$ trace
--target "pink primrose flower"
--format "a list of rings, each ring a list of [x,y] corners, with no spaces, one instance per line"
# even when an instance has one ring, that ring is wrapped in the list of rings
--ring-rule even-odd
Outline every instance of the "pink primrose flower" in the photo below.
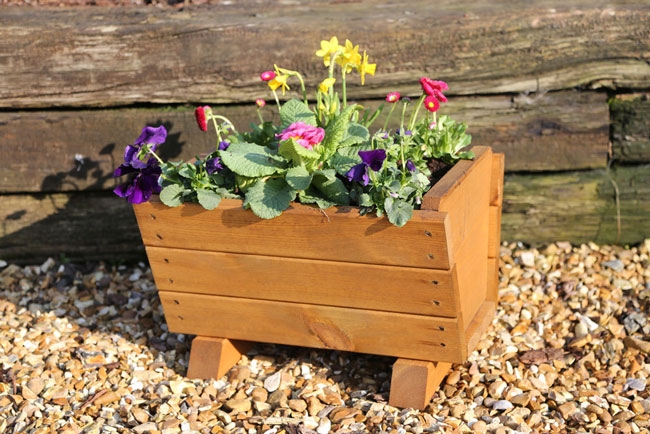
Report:
[[[261,73],[260,77],[262,81],[269,81],[275,78],[276,77],[276,73],[272,71],[266,71],[262,73]]]
[[[255,103],[257,106],[261,108],[265,106],[266,104],[265,100],[263,99],[256,99]]]
[[[313,146],[319,144],[324,138],[325,133],[324,129],[306,124],[303,122],[296,122],[292,124],[280,134],[276,135],[276,138],[279,138],[281,142],[292,138],[301,146],[309,150],[313,150]]]
[[[431,112],[435,112],[439,109],[440,105],[439,101],[432,95],[430,95],[426,97],[424,101],[424,105],[427,110]]]
[[[386,101],[392,103],[396,102],[400,99],[400,95],[401,96],[399,92],[390,92],[386,97]]]
[[[441,81],[432,80],[426,77],[422,77],[420,80],[420,83],[424,92],[428,95],[435,96],[435,91],[441,92],[448,89],[448,85],[445,82]]]

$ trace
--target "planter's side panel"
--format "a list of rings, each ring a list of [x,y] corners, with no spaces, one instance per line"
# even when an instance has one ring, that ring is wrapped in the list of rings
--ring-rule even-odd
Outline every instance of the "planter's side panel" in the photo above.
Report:
[[[159,292],[169,330],[178,333],[225,337],[232,339],[341,350],[425,360],[460,363],[464,361],[464,343],[458,339],[459,324],[457,319],[367,310],[250,299],[163,291]]]
[[[473,160],[464,160],[457,163],[425,196],[423,206],[430,207],[438,211],[449,213],[449,236],[457,269],[462,316],[465,329],[472,320],[486,298],[488,274],[488,263],[489,206],[491,193],[492,163],[492,153],[490,147],[476,146],[472,148],[476,156]]]
[[[484,301],[475,315],[472,321],[468,325],[466,332],[466,339],[465,341],[468,355],[476,348],[484,333],[491,323],[494,317],[496,309],[496,302],[492,301]]]
[[[295,302],[321,305],[347,307],[447,317],[457,317],[457,301],[454,295],[452,277],[453,270],[439,270],[304,259],[154,247],[146,247],[158,290]]]
[[[144,244],[150,246],[252,254],[274,256],[415,267],[448,270],[453,266],[450,256],[445,225],[446,214],[433,211],[416,211],[408,224],[401,228],[392,226],[387,220],[368,215],[360,216],[357,208],[347,207],[335,207],[325,210],[294,204],[279,217],[269,220],[261,220],[249,210],[242,209],[242,200],[224,199],[216,210],[207,211],[197,204],[186,204],[172,209],[159,202],[150,202],[134,206]]]
[[[496,302],[498,299],[498,263],[501,235],[501,223],[505,158],[504,154],[498,153],[493,155],[491,179],[489,226],[488,255],[488,282],[487,299]]]

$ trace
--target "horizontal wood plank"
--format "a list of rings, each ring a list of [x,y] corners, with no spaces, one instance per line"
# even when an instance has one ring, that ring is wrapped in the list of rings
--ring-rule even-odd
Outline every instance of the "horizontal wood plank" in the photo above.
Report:
[[[376,76],[368,79],[365,88],[358,87],[358,78],[350,79],[350,93],[361,97],[384,97],[388,92],[419,93],[418,79],[425,74],[450,82],[450,94],[493,94],[565,89],[577,87],[646,88],[650,77],[648,23],[650,8],[649,4],[614,4],[604,1],[581,1],[578,10],[575,2],[528,2],[521,0],[500,6],[452,1],[437,2],[435,8],[426,0],[411,1],[408,5],[367,0],[334,4],[321,0],[288,7],[281,3],[271,2],[189,7],[178,10],[126,8],[45,9],[33,8],[6,8],[0,18],[0,107],[11,108],[61,106],[104,106],[136,103],[241,102],[268,96],[266,86],[258,80],[260,72],[279,62],[282,67],[301,70],[309,86],[314,86],[326,75],[321,60],[314,55],[321,39],[336,35],[347,37],[369,51],[370,61],[378,64]],[[299,88],[297,81],[291,81],[292,91]],[[273,36],[282,33],[282,44]]]
[[[362,264],[341,262],[202,251],[153,247],[147,247],[147,255],[159,290],[205,294],[345,307],[449,317],[457,317],[457,309],[452,280],[453,271]]]
[[[334,207],[324,211],[295,203],[279,217],[269,220],[260,219],[249,210],[243,210],[241,200],[228,199],[222,201],[217,209],[208,212],[196,204],[188,204],[175,208],[170,208],[159,202],[151,202],[134,206],[144,244],[148,246],[166,247],[287,257],[441,269],[452,269],[445,229],[446,214],[433,211],[416,211],[407,225],[401,228],[391,225],[387,219],[369,215],[361,216],[357,207]]]
[[[144,126],[166,125],[169,139],[158,149],[162,157],[172,161],[192,159],[197,154],[209,152],[217,143],[214,132],[201,132],[197,127],[191,105],[155,109],[132,109],[0,112],[0,136],[3,140],[0,150],[0,192],[49,192],[112,189],[118,181],[112,177],[113,169],[122,162],[125,145],[133,143]],[[605,95],[593,92],[564,91],[526,97],[525,103],[520,101],[523,97],[502,96],[453,97],[439,111],[466,122],[474,143],[493,147],[495,151],[507,153],[507,171],[538,171],[581,169],[606,166],[609,137],[609,114]],[[252,105],[213,106],[214,111],[227,116],[239,130],[248,130],[251,122],[257,119]],[[265,120],[278,120],[275,107],[263,111]],[[370,109],[377,107],[383,100],[363,100],[357,101]],[[399,116],[393,116],[388,126],[394,129],[399,126]],[[374,124],[375,129],[383,126],[385,110]]]
[[[460,363],[464,361],[466,352],[458,334],[458,324],[456,319],[366,310],[260,300],[159,291],[169,331],[205,336],[331,349],[426,360]]]
[[[629,163],[650,163],[650,93],[644,94],[629,94],[619,95],[611,101],[612,147],[613,158],[617,161]]]
[[[466,330],[466,344],[468,349],[468,353],[471,353],[476,347],[486,331],[493,321],[496,309],[496,303],[493,301],[484,301],[481,305],[477,313]]]

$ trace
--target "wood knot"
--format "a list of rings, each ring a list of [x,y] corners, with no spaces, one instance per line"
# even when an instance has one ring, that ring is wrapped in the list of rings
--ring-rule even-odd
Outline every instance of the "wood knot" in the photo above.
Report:
[[[312,319],[308,317],[305,317],[305,322],[312,334],[322,343],[325,348],[348,351],[354,351],[354,344],[346,334],[332,323],[319,319]]]

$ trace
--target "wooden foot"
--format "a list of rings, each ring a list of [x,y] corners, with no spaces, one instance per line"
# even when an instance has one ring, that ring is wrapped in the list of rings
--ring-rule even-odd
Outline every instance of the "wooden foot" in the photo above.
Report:
[[[201,378],[199,379],[213,378],[217,379],[221,377],[237,363],[240,359],[242,354],[248,351],[253,343],[242,341],[233,341],[223,338],[219,338],[196,336],[192,342],[189,365],[187,373],[187,378]]]
[[[406,359],[399,358],[394,364],[393,368],[390,392],[389,404],[394,407],[407,408],[413,408],[422,410],[427,406],[438,387],[451,368],[451,363],[441,362],[434,362]]]

